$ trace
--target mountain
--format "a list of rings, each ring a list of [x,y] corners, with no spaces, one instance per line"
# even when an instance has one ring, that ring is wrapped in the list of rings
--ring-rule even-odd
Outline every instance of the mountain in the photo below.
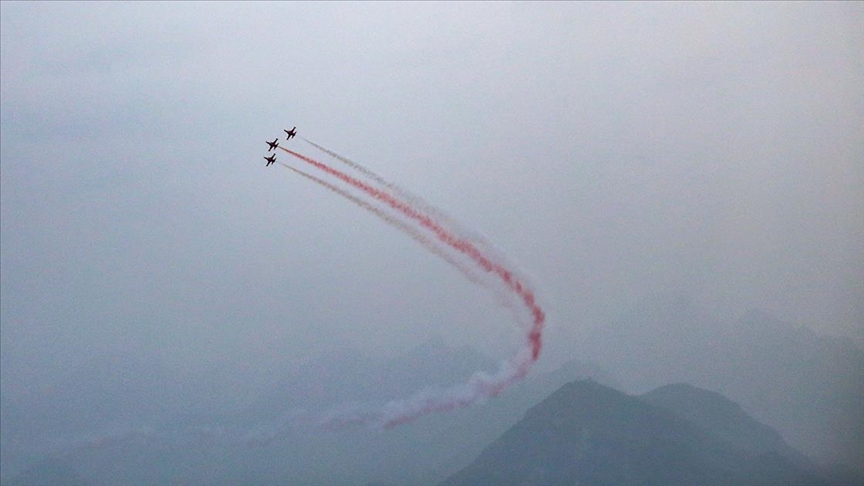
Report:
[[[722,440],[730,443],[750,455],[778,456],[805,471],[825,478],[833,485],[864,485],[864,474],[850,467],[839,464],[817,465],[811,459],[787,444],[776,430],[761,423],[746,414],[738,404],[717,393],[697,388],[687,384],[672,384],[663,386],[639,397],[646,402],[669,411],[709,431]]]
[[[250,455],[243,453],[220,459],[219,464],[210,476],[194,481],[187,476],[178,482],[221,484],[241,483],[344,484],[361,484],[371,482],[420,485],[437,483],[468,464],[483,448],[517,422],[528,409],[564,384],[577,378],[590,376],[605,382],[614,383],[604,372],[595,366],[572,361],[552,373],[532,375],[493,398],[466,408],[425,416],[412,423],[382,432],[362,427],[323,431],[299,429],[289,430],[272,443]],[[401,385],[404,397],[430,383],[455,383],[479,369],[494,369],[491,362],[469,348],[450,349],[439,340],[432,340],[398,357],[380,364],[378,369],[367,370],[368,376],[358,379],[358,383],[382,385],[379,376],[410,385]],[[365,397],[393,395],[385,386],[384,391],[371,389]],[[321,390],[326,394],[329,388],[342,386],[338,379]],[[399,389],[391,384],[389,390]]]
[[[735,323],[726,342],[715,348],[704,346],[705,357],[716,366],[717,374],[712,381],[709,373],[702,377],[703,386],[717,390],[738,402],[756,418],[778,429],[791,446],[825,462],[843,462],[864,472],[864,353],[847,339],[820,336],[804,327],[795,327],[760,311],[751,311]],[[699,385],[695,380],[687,381]]]
[[[635,306],[613,322],[595,330],[577,350],[615,375],[628,393],[640,393],[668,383],[682,382],[716,391],[740,404],[744,411],[760,421],[776,429],[791,446],[824,463],[842,462],[864,471],[864,352],[847,339],[821,336],[804,327],[784,322],[764,312],[752,310],[733,322],[716,322],[687,297],[668,296],[648,299]]]
[[[773,450],[758,452],[736,446],[733,441],[719,437],[708,429],[637,397],[631,396],[589,380],[569,383],[529,410],[521,420],[485,449],[474,462],[441,484],[445,486],[490,484],[507,485],[540,484],[669,485],[819,485],[828,483],[816,475],[794,464]],[[685,409],[666,389],[655,394],[648,399],[666,402]],[[707,414],[699,420],[715,424],[724,423],[730,416]],[[707,397],[722,410],[730,408],[715,397]],[[704,398],[699,392],[682,395]]]
[[[312,427],[268,428],[277,416],[299,406],[325,410],[342,399],[366,400],[391,396],[404,397],[428,385],[454,383],[480,369],[494,370],[491,360],[468,348],[451,348],[434,339],[395,358],[378,363],[350,350],[321,357],[297,368],[243,416],[225,416],[217,423],[191,420],[168,422],[150,433],[128,433],[108,437],[65,452],[61,457],[86,479],[94,483],[155,484],[276,484],[355,485],[371,483],[426,485],[436,484],[467,465],[487,446],[521,418],[528,409],[565,384],[578,378],[590,377],[614,385],[614,381],[596,366],[573,361],[551,373],[531,375],[494,398],[467,408],[425,416],[415,422],[385,431],[363,427],[323,430]],[[243,438],[258,431],[277,434],[274,439],[266,444],[251,445]]]
[[[787,444],[777,431],[747,415],[740,406],[718,393],[705,390],[686,384],[669,384],[639,396],[643,401],[668,411],[712,433],[718,438],[729,443],[751,455],[757,455],[767,453],[776,453],[791,461],[807,466],[810,462],[805,456]]]

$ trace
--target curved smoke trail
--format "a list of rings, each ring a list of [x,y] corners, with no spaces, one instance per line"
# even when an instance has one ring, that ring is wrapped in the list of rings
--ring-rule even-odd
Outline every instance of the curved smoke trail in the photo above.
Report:
[[[493,251],[492,245],[484,238],[463,226],[451,217],[419,196],[393,182],[386,179],[367,167],[304,137],[300,137],[307,143],[338,160],[347,166],[365,176],[372,181],[393,193],[408,204],[447,226],[452,232],[460,234],[464,238],[472,240],[477,245],[482,245],[487,253]],[[503,256],[496,251],[496,258],[503,261]]]
[[[298,153],[279,147],[286,152],[324,171],[387,206],[432,234],[435,238],[421,232],[416,225],[411,225],[347,191],[317,177],[285,164],[281,165],[345,198],[409,235],[424,247],[454,266],[470,281],[493,290],[488,277],[465,265],[464,261],[456,259],[448,247],[467,257],[486,273],[497,276],[531,313],[532,320],[527,337],[528,346],[522,348],[493,375],[477,372],[464,383],[442,390],[428,389],[406,399],[391,401],[374,410],[358,408],[333,412],[317,419],[318,424],[329,428],[352,424],[375,424],[387,428],[410,422],[430,412],[446,411],[469,406],[486,397],[492,397],[525,376],[540,354],[545,316],[527,283],[498,259],[490,257],[489,252],[478,248],[478,243],[465,236],[465,232],[456,223],[442,224],[440,220],[450,220],[435,208],[416,197],[377,176],[376,182],[403,196],[411,202],[406,202],[387,192]],[[232,425],[187,426],[176,429],[157,427],[129,428],[90,433],[49,441],[42,452],[52,456],[73,451],[119,447],[137,438],[193,445],[190,441],[204,441],[211,444],[241,444],[263,446],[288,433],[290,427],[307,425],[316,418],[304,411],[295,411],[285,416],[281,427],[266,427],[254,430]],[[505,300],[504,305],[517,314],[515,300]],[[365,175],[374,174],[366,168],[357,170]]]
[[[542,332],[545,321],[545,313],[536,301],[534,293],[521,278],[504,265],[490,258],[473,242],[454,233],[453,229],[445,227],[428,214],[399,199],[392,194],[313,159],[283,147],[278,148],[355,188],[386,205],[431,233],[441,242],[470,259],[484,271],[497,276],[506,287],[516,295],[531,315],[532,321],[526,336],[526,346],[504,365],[498,373],[491,376],[484,373],[476,373],[466,383],[438,392],[422,392],[408,399],[389,402],[381,411],[342,412],[333,414],[324,421],[325,425],[335,426],[356,423],[376,423],[388,428],[411,421],[422,415],[435,411],[445,411],[470,405],[483,398],[494,396],[526,375],[530,367],[539,357],[542,347]]]
[[[515,266],[510,262],[487,240],[473,231],[466,228],[440,209],[429,203],[419,196],[393,182],[386,179],[371,169],[336,152],[306,138],[300,137],[306,142],[321,151],[329,155],[393,194],[407,204],[428,216],[450,230],[451,233],[458,234],[462,239],[469,240],[491,259],[497,260],[501,265],[510,268],[512,273]],[[492,293],[499,305],[512,310],[516,305],[513,301],[511,293],[494,288],[491,284],[487,283],[483,286]],[[515,311],[513,316],[522,324],[526,324]],[[525,276],[518,276],[521,280],[526,281]]]
[[[376,409],[358,407],[338,410],[322,416],[303,411],[295,411],[285,416],[281,426],[251,430],[233,425],[189,426],[174,430],[158,427],[132,428],[85,434],[55,441],[46,445],[44,452],[53,455],[68,451],[117,447],[137,438],[170,442],[204,441],[213,444],[244,444],[248,446],[266,446],[296,427],[307,426],[312,423],[331,428],[354,424],[375,424],[387,428],[410,422],[430,412],[446,411],[469,406],[484,398],[494,396],[526,375],[541,353],[545,315],[527,284],[497,258],[493,258],[467,237],[457,224],[441,224],[438,210],[385,180],[381,185],[407,197],[411,204],[387,192],[308,157],[281,147],[284,151],[344,182],[402,215],[401,219],[331,183],[283,163],[281,165],[345,198],[409,235],[424,247],[451,264],[472,282],[493,290],[489,279],[453,256],[451,249],[467,257],[486,273],[497,276],[511,293],[516,295],[533,317],[527,336],[526,344],[493,375],[477,372],[464,383],[444,389],[426,389],[406,399],[391,401]],[[518,313],[515,299],[508,299],[503,302],[514,314]],[[434,239],[420,230],[430,231]],[[403,219],[414,221],[414,226]]]
[[[310,174],[283,163],[279,162],[279,164],[297,174],[322,186],[332,192],[346,199],[411,237],[429,251],[444,260],[459,271],[468,280],[472,283],[483,286],[487,285],[475,272],[448,254],[432,240],[417,231],[410,225],[380,210],[368,202],[357,197],[344,190]]]
[[[533,293],[511,270],[493,261],[479,250],[471,241],[458,237],[430,217],[382,190],[377,189],[366,183],[308,157],[283,147],[278,148],[345,182],[398,211],[407,217],[416,221],[423,227],[435,234],[439,240],[470,258],[485,271],[495,274],[513,291],[519,296],[532,315],[533,319],[533,324],[528,336],[532,350],[532,360],[536,360],[539,356],[542,346],[542,331],[545,320],[545,313],[539,306]]]

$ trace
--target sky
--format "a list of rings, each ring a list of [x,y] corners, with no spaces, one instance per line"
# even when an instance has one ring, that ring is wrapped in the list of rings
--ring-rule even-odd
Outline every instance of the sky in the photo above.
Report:
[[[130,356],[161,364],[181,378],[219,368],[253,381],[330,350],[353,346],[373,356],[391,356],[438,335],[452,346],[472,346],[501,359],[518,344],[516,331],[493,299],[403,234],[346,201],[278,166],[264,167],[265,143],[296,124],[299,136],[288,147],[311,153],[302,136],[359,161],[432,203],[492,243],[531,278],[549,315],[546,345],[552,357],[638,302],[658,294],[687,294],[722,324],[755,307],[823,334],[864,338],[864,3],[839,3],[467,3],[303,3],[144,3],[3,2],[0,7],[0,372],[4,394],[37,388],[85,360],[102,356]]]

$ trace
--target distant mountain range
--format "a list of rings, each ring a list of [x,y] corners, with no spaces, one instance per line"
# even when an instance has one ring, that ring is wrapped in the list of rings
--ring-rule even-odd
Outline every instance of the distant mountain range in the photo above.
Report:
[[[12,476],[68,473],[71,482],[146,484],[272,484],[437,484],[470,465],[491,444],[504,439],[527,411],[569,383],[590,377],[600,398],[634,399],[607,387],[640,394],[640,404],[673,416],[655,419],[671,427],[684,423],[721,452],[720,470],[744,457],[749,471],[767,478],[781,477],[791,470],[825,477],[799,450],[825,462],[836,461],[860,467],[864,462],[864,352],[841,339],[826,338],[754,311],[731,325],[711,322],[687,299],[661,299],[638,306],[572,349],[573,356],[584,356],[597,365],[573,360],[552,373],[533,374],[493,399],[465,409],[422,417],[419,421],[385,432],[361,428],[328,431],[285,427],[265,446],[252,447],[241,440],[245,432],[272,431],[286,415],[296,410],[322,411],[344,403],[380,404],[394,398],[404,398],[430,385],[444,386],[462,381],[478,370],[495,371],[497,363],[469,348],[454,349],[435,339],[386,362],[373,361],[358,351],[342,350],[287,371],[278,384],[243,402],[251,404],[238,413],[229,414],[204,407],[213,390],[181,388],[158,368],[120,357],[86,362],[64,375],[57,385],[26,397],[1,397],[0,470],[4,485]],[[712,456],[703,457],[679,444],[670,452],[714,464]],[[857,471],[832,468],[828,479],[859,478]],[[89,441],[86,446],[73,446],[81,436]]]
[[[442,483],[442,486],[480,485],[665,485],[819,485],[840,484],[799,453],[784,443],[777,432],[744,414],[738,406],[718,394],[686,385],[666,386],[639,397],[628,395],[590,380],[584,380],[567,384],[527,412],[523,418],[484,450],[474,462]]]
[[[497,411],[472,409],[448,428],[439,428],[449,415],[441,415],[439,423],[416,424],[385,434],[368,434],[357,430],[340,432],[322,440],[319,435],[296,436],[275,447],[260,449],[232,446],[214,447],[213,443],[193,441],[185,446],[141,435],[103,447],[43,460],[4,484],[15,486],[46,484],[267,484],[366,485],[435,484],[431,477],[411,476],[403,470],[424,467],[429,448],[446,449],[466,460],[460,470],[442,482],[441,486],[482,485],[635,485],[850,486],[860,484],[864,477],[847,471],[824,470],[785,443],[776,431],[745,414],[740,407],[721,395],[684,384],[668,385],[639,396],[631,396],[587,378],[566,383],[526,412],[468,463],[461,441],[483,430],[477,422],[500,420],[530,394],[526,390],[512,395]],[[397,457],[408,463],[390,462],[403,472],[392,471],[386,480],[387,460]],[[312,459],[321,462],[315,467],[303,469],[299,465]],[[438,468],[449,468],[438,461]],[[556,379],[547,375],[549,384]]]
[[[364,484],[378,481],[394,484],[435,484],[469,463],[483,448],[514,424],[529,408],[569,381],[582,377],[592,377],[607,384],[615,382],[599,368],[573,361],[552,373],[532,376],[485,403],[448,413],[426,416],[414,423],[384,432],[361,427],[327,431],[310,428],[283,429],[273,441],[264,447],[249,446],[236,435],[276,426],[279,418],[300,407],[320,410],[349,401],[377,404],[394,397],[405,397],[432,384],[458,383],[479,369],[494,371],[495,363],[469,348],[452,349],[435,339],[398,357],[378,364],[356,352],[335,353],[300,366],[264,397],[236,416],[163,418],[149,433],[133,431],[64,451],[46,462],[33,455],[27,475],[37,478],[43,466],[53,475],[60,464],[91,483],[120,482],[131,484],[156,484],[175,482],[185,484]],[[219,429],[234,434],[235,439],[218,439]]]
[[[594,330],[589,337],[575,346],[575,351],[598,364],[618,379],[624,391],[640,393],[668,383],[687,383],[721,393],[740,404],[747,413],[778,430],[790,445],[825,463],[840,462],[864,470],[864,352],[847,339],[821,336],[806,328],[783,322],[763,312],[752,310],[734,322],[715,322],[688,298],[677,296],[653,298],[635,306],[615,321]]]

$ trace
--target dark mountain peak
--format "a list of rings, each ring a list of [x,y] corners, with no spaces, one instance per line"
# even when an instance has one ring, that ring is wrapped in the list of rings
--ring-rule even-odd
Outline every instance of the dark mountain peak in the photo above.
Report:
[[[446,481],[444,485],[483,484],[607,484],[611,485],[662,484],[666,485],[785,484],[788,478],[808,478],[800,484],[822,484],[812,476],[775,454],[763,454],[755,457],[718,438],[706,430],[666,410],[588,379],[568,383],[526,413],[524,418],[484,450],[476,461]],[[720,403],[716,396],[706,395],[681,387],[674,387],[657,394],[682,394]]]
[[[804,461],[803,456],[785,443],[777,431],[747,415],[741,407],[721,394],[686,384],[681,383],[666,385],[640,396],[646,402],[669,411],[682,418],[711,432],[721,439],[729,442],[739,448],[753,454],[773,452],[797,461]]]
[[[719,393],[703,389],[684,383],[664,385],[640,396],[650,403],[669,409],[674,407],[673,412],[688,419],[692,416],[709,415],[721,415],[727,418],[736,420],[747,416],[738,404],[728,399]]]
[[[686,427],[683,422],[639,400],[589,379],[568,383],[526,413],[524,418],[483,451],[475,462],[449,479],[446,485],[477,484],[565,484],[598,483],[615,484],[621,471],[636,477],[642,473],[638,468],[629,472],[619,467],[619,462],[647,465],[655,460],[651,451],[668,449],[669,436]],[[658,462],[657,469],[664,467]]]
[[[617,389],[619,385],[611,375],[595,363],[588,363],[575,359],[566,362],[553,371],[531,378],[535,380],[560,383],[555,388],[560,388],[561,384],[589,379]]]
[[[615,403],[622,403],[628,401],[629,396],[619,391],[601,384],[590,378],[574,380],[566,384],[543,401],[545,407],[533,407],[539,411],[549,408],[581,406],[592,406],[588,408],[582,408],[582,412],[591,411],[595,409],[594,405],[609,405]]]
[[[734,321],[716,323],[703,311],[691,308],[686,299],[659,298],[657,302],[645,301],[608,325],[599,328],[584,340],[585,354],[613,373],[625,390],[644,392],[670,382],[685,382],[719,391],[733,399],[758,420],[777,429],[787,443],[821,462],[840,462],[864,470],[864,423],[860,412],[864,406],[864,351],[854,345],[849,338],[824,336],[806,327],[787,322],[765,311],[752,309]]]
[[[655,429],[665,427],[669,430],[690,427],[685,421],[670,413],[647,404],[634,397],[612,388],[601,384],[589,378],[568,383],[526,413],[523,422],[539,424],[543,421],[553,425],[563,434],[574,433],[580,435],[587,433],[594,435],[629,433],[637,431],[649,433],[663,432]]]

